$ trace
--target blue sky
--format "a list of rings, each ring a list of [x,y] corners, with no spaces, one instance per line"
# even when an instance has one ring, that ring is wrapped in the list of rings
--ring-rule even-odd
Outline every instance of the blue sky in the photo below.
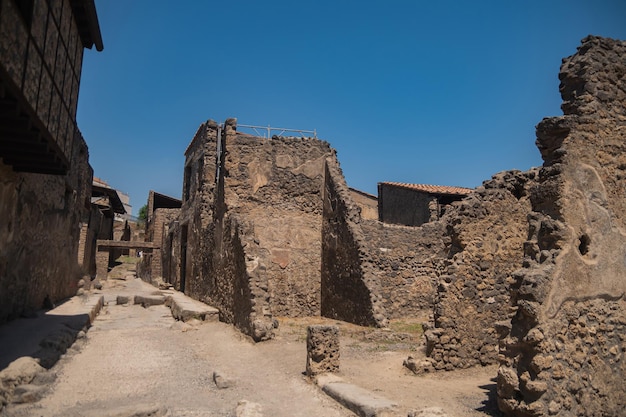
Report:
[[[582,38],[589,34],[626,39],[626,1],[428,1],[238,1],[95,0],[105,51],[85,50],[77,120],[90,149],[90,160],[96,175],[130,195],[134,213],[146,202],[149,189],[180,199],[185,149],[201,122],[236,117],[239,123],[313,130],[336,149],[349,186],[375,194],[378,182],[389,181],[475,187],[497,172],[509,169],[526,169],[543,163],[535,146],[534,126],[544,117],[561,115],[558,75],[561,59],[574,53]]]

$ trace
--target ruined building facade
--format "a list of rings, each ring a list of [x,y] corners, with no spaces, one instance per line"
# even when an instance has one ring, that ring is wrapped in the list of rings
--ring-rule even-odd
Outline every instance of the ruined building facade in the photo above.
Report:
[[[425,366],[446,370],[498,363],[498,343],[502,330],[510,320],[512,313],[510,302],[510,276],[522,262],[523,245],[527,235],[527,217],[530,211],[529,190],[533,187],[536,172],[532,170],[528,172],[510,171],[495,174],[491,180],[486,181],[464,200],[454,204],[440,221],[447,237],[445,253],[437,280],[437,288],[433,303],[433,316],[429,329],[425,332],[428,360]]]
[[[560,74],[564,116],[543,120],[537,127],[537,143],[545,163],[540,169],[501,172],[418,226],[389,224],[361,214],[374,203],[363,204],[347,186],[334,151],[324,142],[314,139],[276,137],[268,139],[239,134],[233,118],[222,125],[210,121],[202,125],[187,149],[181,213],[172,212],[161,239],[162,278],[189,294],[218,307],[222,317],[259,341],[272,337],[273,317],[320,315],[364,325],[385,326],[395,318],[430,316],[426,337],[428,359],[411,369],[451,369],[500,363],[497,380],[499,407],[509,416],[578,415],[618,415],[626,404],[624,356],[626,349],[626,285],[624,201],[626,118],[626,43],[589,36],[575,55],[564,60]]]
[[[584,39],[576,54],[563,60],[559,76],[563,116],[543,119],[537,127],[537,144],[545,161],[538,175],[538,185],[530,193],[532,212],[529,217],[529,237],[524,246],[523,267],[513,275],[513,305],[517,310],[501,347],[501,363],[498,374],[499,408],[508,416],[614,416],[623,414],[626,403],[626,269],[626,203],[624,199],[626,174],[626,42],[590,36]]]
[[[265,340],[273,335],[273,316],[307,316],[320,314],[320,282],[323,167],[326,157],[333,153],[327,143],[316,139],[278,137],[267,139],[237,133],[235,119],[229,119],[222,126],[210,121],[201,125],[186,151],[182,205],[179,216],[169,223],[167,234],[162,237],[163,279],[195,298],[202,300],[219,308],[222,320],[233,324],[256,340]]]
[[[447,235],[441,223],[428,224],[420,228],[384,224],[360,213],[372,207],[371,198],[358,204],[351,199],[354,194],[347,186],[334,150],[326,142],[313,138],[275,137],[268,139],[237,133],[235,119],[230,119],[223,126],[211,121],[201,125],[186,151],[182,208],[155,209],[147,236],[159,249],[142,262],[142,278],[155,281],[161,279],[191,296],[219,308],[223,320],[232,323],[256,340],[270,338],[275,317],[326,316],[366,325],[385,326],[390,319],[428,315],[436,294],[436,277],[445,253]]]
[[[78,263],[79,230],[89,217],[92,173],[88,160],[88,148],[77,127],[75,118],[84,48],[103,49],[93,0],[24,1],[2,0],[0,4],[0,101],[2,105],[0,125],[0,289],[0,322],[16,317],[26,311],[40,308],[46,302],[54,302],[74,294],[81,272]]]

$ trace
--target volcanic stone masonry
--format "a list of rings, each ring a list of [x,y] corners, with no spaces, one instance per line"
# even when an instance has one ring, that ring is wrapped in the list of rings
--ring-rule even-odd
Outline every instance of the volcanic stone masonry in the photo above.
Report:
[[[163,279],[194,297],[219,308],[222,320],[233,324],[256,340],[263,340],[273,337],[274,316],[307,316],[320,314],[320,285],[322,202],[321,196],[325,158],[332,153],[328,143],[316,139],[277,137],[266,139],[238,133],[235,119],[228,119],[222,127],[211,120],[201,126],[186,151],[183,200],[179,218],[170,223],[163,247]]]
[[[258,138],[236,132],[236,120],[228,119],[223,126],[211,121],[202,125],[187,149],[182,208],[163,231],[163,278],[188,294],[219,307],[222,320],[232,323],[258,341],[273,337],[274,316],[321,315],[364,325],[385,326],[393,318],[432,316],[426,332],[428,360],[423,366],[433,369],[452,369],[500,362],[498,385],[499,407],[510,416],[569,415],[617,415],[626,404],[624,378],[626,265],[623,258],[626,241],[624,229],[626,162],[624,143],[626,137],[625,42],[588,36],[575,56],[565,59],[560,73],[564,116],[543,120],[537,127],[537,143],[545,163],[539,170],[499,172],[463,200],[452,204],[441,219],[415,227],[391,225],[363,218],[346,185],[335,151],[325,142],[309,138]]]
[[[442,219],[449,241],[438,281],[432,326],[425,333],[427,344],[427,354],[431,359],[424,364],[439,369],[465,368],[479,364],[484,365],[496,363],[498,358],[498,341],[502,323],[509,323],[512,315],[510,303],[508,276],[521,265],[524,242],[527,236],[527,216],[530,211],[529,190],[534,183],[536,171],[532,170],[528,172],[510,171],[497,174],[464,200],[453,205]]]
[[[563,116],[544,119],[537,127],[537,145],[545,162],[538,174],[538,185],[531,188],[530,199],[533,210],[529,217],[529,239],[524,245],[523,267],[514,274],[512,300],[517,309],[510,330],[501,343],[501,362],[497,380],[499,408],[508,416],[622,416],[626,405],[626,244],[626,202],[625,198],[626,157],[626,42],[590,36],[583,40],[576,54],[563,60],[560,73]]]

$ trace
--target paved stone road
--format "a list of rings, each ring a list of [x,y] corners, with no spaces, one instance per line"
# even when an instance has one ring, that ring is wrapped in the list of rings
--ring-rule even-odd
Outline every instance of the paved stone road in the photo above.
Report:
[[[160,305],[144,308],[138,305],[115,305],[117,295],[148,294],[156,290],[138,279],[125,281],[109,280],[104,287],[105,305],[85,338],[78,340],[53,370],[58,375],[49,392],[43,399],[33,404],[11,407],[8,412],[16,417],[47,416],[236,416],[351,416],[351,413],[323,394],[303,377],[306,355],[305,344],[254,344],[225,323],[213,322],[191,325],[175,321],[167,307]],[[242,399],[259,405],[239,406],[239,412],[234,412]],[[219,374],[218,382],[227,388],[219,389],[214,380],[215,371]]]

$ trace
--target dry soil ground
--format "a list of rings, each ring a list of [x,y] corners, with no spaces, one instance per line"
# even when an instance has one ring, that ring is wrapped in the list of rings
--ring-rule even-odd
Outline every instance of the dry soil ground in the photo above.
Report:
[[[184,327],[174,320],[166,306],[143,307],[136,305],[115,305],[115,296],[146,291],[146,284],[136,279],[114,279],[126,276],[125,265],[104,284],[102,291],[107,303],[84,339],[79,339],[53,369],[57,377],[44,398],[37,403],[10,407],[7,415],[18,417],[49,416],[87,416],[144,415],[151,409],[158,409],[170,416],[236,416],[235,410],[241,399],[260,404],[263,416],[350,416],[354,415],[325,395],[303,375],[306,361],[306,325],[316,323],[331,323],[339,326],[341,337],[341,378],[397,402],[397,416],[405,416],[411,410],[439,407],[450,417],[497,415],[494,398],[496,368],[492,367],[415,376],[401,364],[408,355],[420,356],[421,330],[417,323],[394,322],[389,330],[372,329],[320,318],[281,319],[275,340],[256,344],[227,324],[216,322]],[[214,371],[220,374],[233,385],[220,390],[213,381]]]

